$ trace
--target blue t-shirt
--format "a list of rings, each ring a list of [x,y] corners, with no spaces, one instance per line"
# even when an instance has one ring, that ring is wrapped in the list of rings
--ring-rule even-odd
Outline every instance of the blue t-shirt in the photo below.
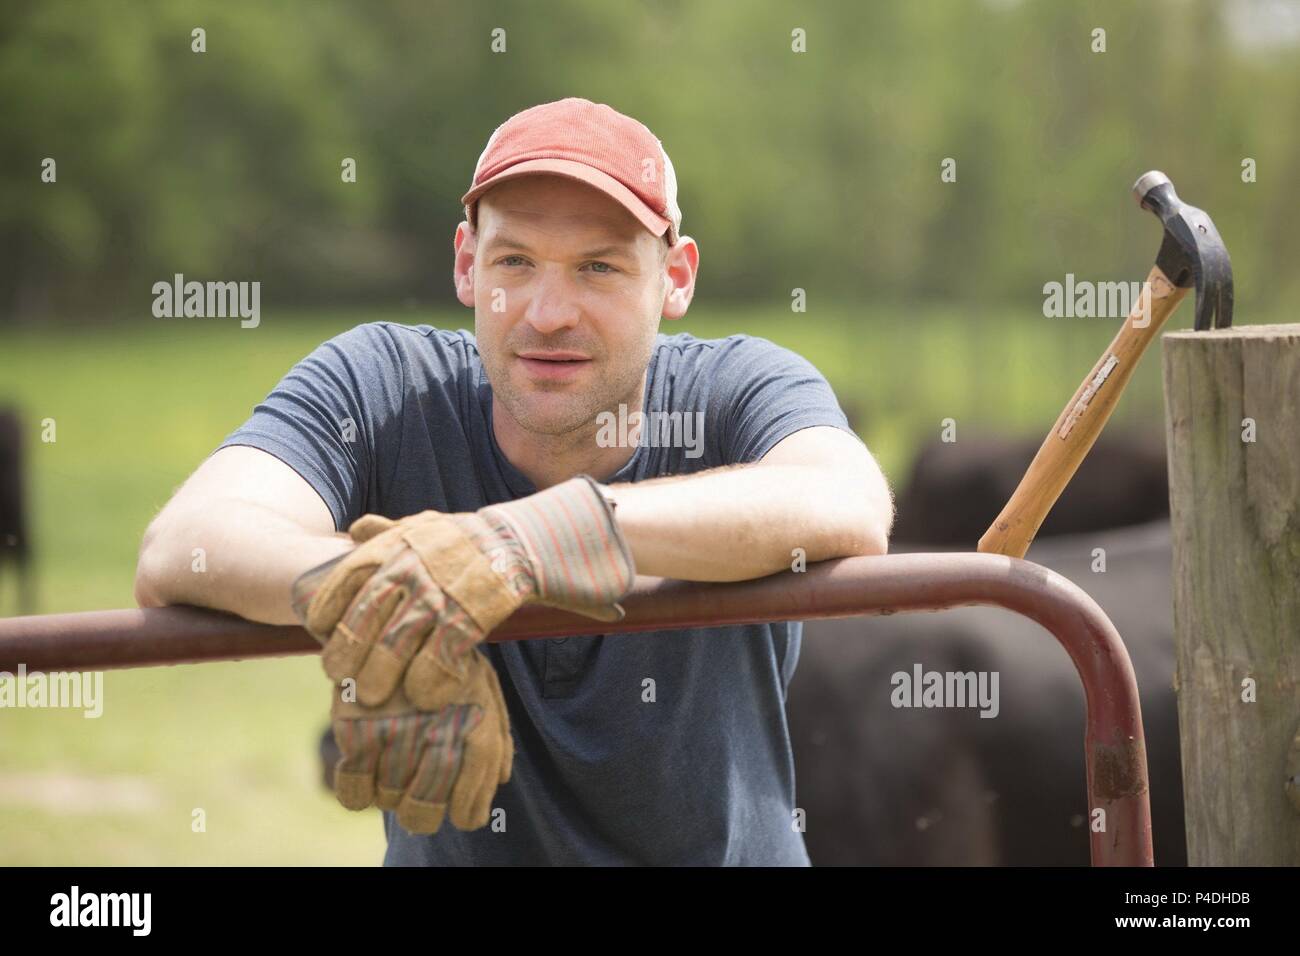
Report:
[[[511,778],[493,798],[493,824],[467,833],[447,823],[434,835],[410,835],[385,811],[386,865],[548,864],[809,865],[796,820],[793,759],[783,704],[798,657],[802,624],[794,622],[484,644],[505,695],[516,750]],[[324,343],[294,367],[223,445],[255,446],[283,460],[319,492],[340,531],[365,512],[398,518],[429,509],[460,513],[534,494],[536,487],[505,458],[493,434],[491,390],[472,333],[385,322],[364,323]],[[825,425],[851,430],[828,383],[807,360],[764,339],[740,334],[714,340],[660,333],[650,362],[645,397],[646,412],[704,413],[703,443],[679,441],[671,448],[648,436],[608,483],[632,482],[758,460],[783,438],[806,427]]]

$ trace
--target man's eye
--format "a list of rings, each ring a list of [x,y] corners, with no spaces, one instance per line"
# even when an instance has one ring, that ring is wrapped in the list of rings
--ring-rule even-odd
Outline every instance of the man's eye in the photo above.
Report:
[[[499,264],[506,265],[521,264],[526,261],[522,256],[516,255],[510,255],[502,258],[499,262]]]
[[[619,271],[605,262],[596,261],[589,264],[597,274],[605,275],[612,274]],[[599,269],[593,267],[604,267]]]

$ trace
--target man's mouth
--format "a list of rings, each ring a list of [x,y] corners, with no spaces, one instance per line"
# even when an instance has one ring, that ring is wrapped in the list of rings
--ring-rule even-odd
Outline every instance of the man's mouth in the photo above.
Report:
[[[537,350],[517,354],[519,359],[529,374],[536,378],[554,381],[571,378],[591,362],[590,357],[578,352],[566,351],[545,351]]]

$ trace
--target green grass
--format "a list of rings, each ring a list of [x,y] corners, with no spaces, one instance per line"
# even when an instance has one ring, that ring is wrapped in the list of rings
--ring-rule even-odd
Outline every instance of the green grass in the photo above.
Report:
[[[107,672],[104,715],[97,720],[54,710],[0,710],[0,864],[379,863],[385,846],[377,812],[347,813],[317,783],[316,737],[327,717],[327,685],[314,658]],[[133,606],[132,583],[139,539],[148,521],[178,485],[298,360],[323,340],[362,321],[382,318],[455,327],[473,322],[469,313],[374,312],[286,318],[267,316],[256,330],[203,319],[0,329],[0,402],[17,401],[27,421],[39,608],[42,613]],[[1009,316],[947,308],[880,310],[822,308],[800,314],[749,309],[701,313],[663,327],[707,337],[743,332],[764,336],[799,351],[827,375],[896,488],[917,440],[938,434],[942,418],[953,417],[962,430],[989,424],[1042,435],[1114,332],[1117,322]],[[1137,374],[1119,414],[1159,424],[1159,356],[1152,353]],[[206,833],[190,829],[195,807],[206,811]],[[53,419],[56,441],[40,441],[41,421]],[[0,581],[0,612],[12,614],[12,596]]]

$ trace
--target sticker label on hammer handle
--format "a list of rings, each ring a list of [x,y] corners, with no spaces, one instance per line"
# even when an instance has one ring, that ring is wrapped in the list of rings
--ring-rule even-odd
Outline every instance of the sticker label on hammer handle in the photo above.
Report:
[[[1118,363],[1118,359],[1112,353],[1105,361],[1074,404],[1058,432],[1058,438],[1065,439],[1078,421],[1087,411],[1091,402]]]

